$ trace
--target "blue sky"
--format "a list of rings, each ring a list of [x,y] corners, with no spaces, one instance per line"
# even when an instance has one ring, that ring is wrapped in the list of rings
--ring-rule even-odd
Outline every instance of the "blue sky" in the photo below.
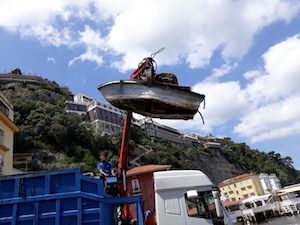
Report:
[[[108,81],[129,78],[131,72],[141,59],[163,46],[167,49],[157,56],[158,72],[167,71],[177,74],[180,84],[192,86],[194,91],[206,94],[207,104],[203,112],[207,125],[202,125],[198,115],[191,121],[174,121],[169,120],[160,122],[182,130],[207,134],[211,133],[218,136],[230,136],[236,141],[245,142],[252,147],[267,151],[276,151],[284,155],[293,156],[295,168],[300,169],[300,89],[300,2],[295,0],[255,0],[251,1],[189,0],[184,1],[170,0],[160,1],[156,0],[148,1],[145,9],[145,1],[129,0],[88,0],[84,1],[54,0],[37,1],[3,0],[0,4],[0,72],[9,71],[19,66],[24,73],[37,74],[70,88],[73,93],[83,93],[98,99],[103,99],[95,86]]]

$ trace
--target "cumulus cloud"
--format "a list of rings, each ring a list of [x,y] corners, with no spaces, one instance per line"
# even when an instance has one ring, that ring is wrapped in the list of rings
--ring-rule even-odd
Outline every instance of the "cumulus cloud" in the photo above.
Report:
[[[73,64],[78,60],[82,61],[80,62],[86,61],[90,61],[95,62],[99,67],[103,63],[103,59],[100,55],[101,50],[105,50],[105,44],[103,39],[102,39],[100,31],[96,31],[91,28],[91,27],[87,25],[86,24],[84,32],[79,32],[80,39],[79,37],[79,42],[83,44],[84,45],[86,49],[85,53],[84,53],[79,56],[75,57],[69,61],[69,67]]]
[[[206,94],[206,109],[202,112],[206,121],[206,126],[201,126],[201,119],[198,115],[191,121],[161,121],[167,125],[175,126],[182,129],[191,129],[201,131],[209,131],[213,128],[219,128],[225,125],[231,124],[230,122],[236,120],[233,128],[233,132],[241,137],[247,138],[253,143],[282,138],[291,135],[300,134],[300,121],[299,117],[300,111],[300,66],[299,62],[300,56],[300,37],[296,35],[285,40],[271,47],[262,55],[263,64],[262,68],[258,70],[249,70],[243,76],[250,79],[250,83],[242,88],[238,81],[231,81],[221,82],[215,74],[224,74],[218,71],[226,71],[227,66],[222,66],[213,70],[212,74],[207,78],[193,87],[193,91]]]
[[[241,121],[234,129],[235,132],[242,136],[247,137],[253,142],[257,142],[275,139],[285,137],[291,135],[300,134],[300,121],[299,117],[300,111],[300,94],[299,96],[289,97],[281,101],[276,102],[259,108],[247,114],[243,117]]]
[[[77,1],[65,0],[46,0],[42,1],[34,0],[23,1],[19,0],[2,0],[0,10],[0,27],[12,32],[18,32],[24,37],[36,38],[44,44],[58,46],[64,45],[69,47],[82,46],[86,49],[81,55],[70,60],[70,65],[77,60],[94,62],[99,66],[104,62],[103,55],[109,55],[112,59],[109,63],[123,71],[136,67],[137,63],[144,57],[149,55],[154,51],[163,46],[168,50],[158,56],[160,64],[171,65],[181,62],[185,62],[192,68],[204,67],[209,64],[212,56],[218,51],[227,63],[232,59],[239,59],[245,55],[251,46],[254,35],[265,27],[277,21],[283,21],[288,22],[299,12],[300,2],[293,0],[274,0],[232,1],[208,0],[202,1],[194,0],[178,1],[180,0],[151,1],[127,0],[121,1],[115,0],[111,1],[105,0],[81,0]],[[87,28],[78,33],[79,27],[73,24],[79,21],[85,24],[94,24],[88,31],[101,34],[101,48],[93,43],[82,38],[82,32],[87,32]]]
[[[300,57],[300,39],[298,35],[290,38],[273,46],[262,56],[264,63],[264,68],[260,71],[256,71],[260,76],[253,80],[246,90],[250,98],[254,101],[261,101],[265,102],[278,100],[283,97],[287,97],[300,91],[299,89],[300,85],[300,65],[299,61]]]
[[[221,82],[219,78],[231,72],[237,66],[235,62],[242,58],[250,48],[256,34],[267,26],[280,21],[288,23],[300,12],[300,2],[296,0],[254,0],[250,1],[190,0],[183,1],[177,0],[154,1],[126,0],[122,1],[114,0],[43,0],[2,0],[0,10],[0,28],[12,32],[18,32],[22,38],[31,38],[39,40],[43,45],[60,46],[66,46],[71,49],[76,48],[83,51],[69,60],[69,66],[73,65],[77,62],[90,61],[100,66],[104,63],[108,63],[122,71],[134,68],[142,58],[149,55],[164,45],[167,50],[157,56],[157,60],[162,65],[173,65],[177,63],[185,63],[191,68],[201,68],[209,64],[212,57],[216,54],[221,56],[224,64],[213,70],[211,76],[193,87],[194,91],[206,94],[207,102],[207,109],[203,112],[207,124],[204,129],[201,125],[200,115],[196,115],[194,121],[164,121],[164,123],[187,129],[209,130],[215,127],[220,127],[233,120],[239,120],[234,129],[235,133],[256,142],[285,136],[293,132],[298,133],[299,122],[294,113],[299,113],[300,79],[299,73],[300,69],[300,40],[299,36],[292,37],[271,47],[262,57],[263,65],[261,69],[248,71],[242,75],[250,82],[246,87],[242,87],[238,81]]]
[[[300,37],[296,35],[271,47],[262,57],[264,62],[264,66],[262,70],[247,72],[260,74],[253,79],[253,80],[245,89],[244,91],[256,110],[242,116],[239,124],[234,128],[234,132],[241,136],[250,138],[252,142],[256,142],[283,137],[293,134],[300,134],[300,128],[299,130],[300,121],[299,117],[300,109],[300,66],[299,62],[300,54]]]
[[[199,93],[205,93],[206,99],[206,106],[204,111],[200,109],[205,119],[205,126],[202,125],[202,121],[201,117],[197,114],[192,121],[160,120],[163,124],[179,127],[182,129],[190,129],[204,131],[210,131],[214,127],[221,126],[233,119],[238,118],[243,115],[248,111],[250,111],[250,106],[246,98],[241,89],[239,82],[235,81],[225,82],[221,83],[214,81],[204,81],[197,84],[193,87],[193,91]]]

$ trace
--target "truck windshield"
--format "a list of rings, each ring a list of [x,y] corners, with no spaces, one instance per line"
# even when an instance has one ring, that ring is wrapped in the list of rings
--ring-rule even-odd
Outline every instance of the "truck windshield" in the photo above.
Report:
[[[211,191],[207,191],[203,192],[198,192],[198,197],[194,198],[188,198],[186,193],[185,197],[187,208],[187,210],[188,216],[193,217],[197,217],[201,218],[210,219],[216,218],[216,209],[213,196]]]

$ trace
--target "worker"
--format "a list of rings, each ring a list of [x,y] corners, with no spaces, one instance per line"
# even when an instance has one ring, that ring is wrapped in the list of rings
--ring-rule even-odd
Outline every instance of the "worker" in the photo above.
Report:
[[[100,154],[100,163],[98,165],[98,169],[100,173],[100,178],[103,179],[104,179],[109,176],[115,176],[114,169],[113,171],[113,166],[111,162],[107,160],[108,156],[107,152],[104,152]]]

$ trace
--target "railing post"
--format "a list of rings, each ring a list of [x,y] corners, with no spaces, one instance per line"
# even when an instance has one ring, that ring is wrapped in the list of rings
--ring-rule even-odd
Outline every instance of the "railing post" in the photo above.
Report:
[[[139,201],[136,203],[137,219],[137,225],[143,225],[144,223],[144,217],[142,208],[141,201]]]

